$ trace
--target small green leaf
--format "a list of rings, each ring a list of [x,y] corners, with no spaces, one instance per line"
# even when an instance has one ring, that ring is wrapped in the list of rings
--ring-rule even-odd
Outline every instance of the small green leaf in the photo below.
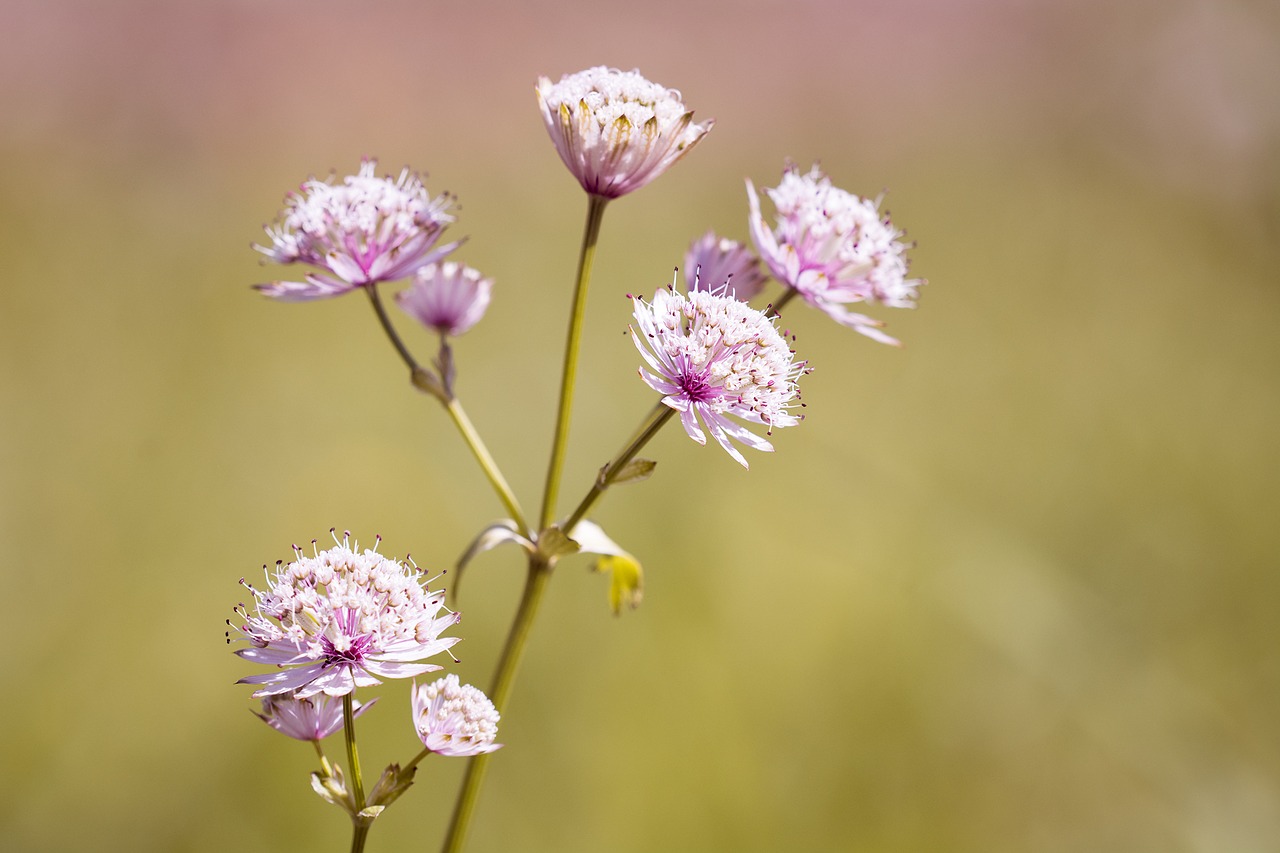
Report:
[[[545,556],[553,559],[563,555],[575,553],[580,550],[579,544],[572,539],[557,527],[553,526],[547,528],[540,533],[538,539],[538,550]]]
[[[612,480],[612,484],[618,484],[632,482],[638,482],[648,479],[652,474],[657,465],[657,461],[640,458],[636,458],[627,463]]]
[[[370,823],[380,815],[385,810],[385,806],[379,805],[373,805],[363,809],[356,815],[357,819],[366,825]]]

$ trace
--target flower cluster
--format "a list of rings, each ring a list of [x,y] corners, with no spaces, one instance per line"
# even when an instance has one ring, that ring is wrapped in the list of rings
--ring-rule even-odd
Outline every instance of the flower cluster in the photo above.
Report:
[[[808,174],[800,174],[794,165],[788,165],[778,187],[765,190],[777,209],[777,226],[771,231],[761,213],[759,199],[752,183],[747,181],[750,210],[749,226],[756,247],[776,278],[838,322],[876,340],[895,345],[899,342],[879,330],[883,323],[865,315],[846,310],[847,303],[879,303],[891,307],[913,307],[921,280],[907,278],[906,245],[899,240],[903,233],[894,228],[888,216],[879,214],[877,201],[868,200],[835,187],[815,165]]]
[[[237,629],[249,645],[235,653],[249,661],[277,666],[278,671],[241,678],[240,683],[261,685],[254,697],[291,693],[300,699],[322,692],[335,697],[349,693],[357,687],[378,684],[378,677],[402,679],[442,668],[434,664],[413,663],[445,651],[457,642],[457,638],[440,636],[461,617],[445,608],[443,591],[427,592],[425,577],[416,566],[389,559],[373,550],[357,551],[346,534],[334,547],[307,557],[295,546],[296,559],[286,565],[279,562],[266,590],[250,587],[257,605],[252,612],[242,605],[236,609],[243,622]]]
[[[290,194],[278,222],[266,229],[272,245],[254,247],[273,261],[284,264],[302,263],[319,268],[324,272],[307,274],[303,282],[278,281],[256,286],[261,293],[281,301],[307,301],[340,295],[364,286],[405,278],[419,267],[445,256],[461,243],[436,245],[445,227],[454,220],[446,211],[453,202],[448,194],[432,198],[418,175],[405,168],[396,179],[375,177],[376,160],[365,159],[356,175],[346,177],[341,184],[311,179],[302,185],[300,193]]]
[[[799,402],[798,378],[808,371],[807,362],[796,362],[794,353],[767,315],[726,294],[723,285],[715,291],[694,291],[685,296],[668,287],[659,289],[650,303],[633,296],[635,325],[631,330],[633,341],[653,373],[640,369],[641,378],[653,389],[664,395],[663,403],[680,413],[682,424],[688,435],[702,445],[706,440],[699,419],[726,452],[746,468],[747,461],[731,442],[730,438],[756,450],[771,451],[773,445],[726,416],[774,428],[794,426],[800,419],[789,410]]]
[[[440,401],[509,515],[483,529],[457,563],[458,574],[479,553],[510,542],[528,552],[527,586],[492,683],[510,686],[548,575],[563,556],[596,555],[595,570],[611,575],[609,603],[615,613],[640,603],[644,577],[640,562],[589,517],[607,488],[648,478],[657,462],[636,455],[677,414],[688,437],[705,446],[708,433],[742,467],[749,467],[741,447],[770,452],[772,431],[800,423],[799,379],[811,369],[791,348],[789,331],[779,331],[777,311],[797,296],[865,336],[895,345],[876,319],[848,310],[858,303],[912,308],[922,281],[907,278],[906,246],[877,201],[836,189],[816,166],[804,175],[788,164],[778,186],[764,190],[776,208],[776,224],[766,223],[754,184],[747,180],[750,233],[756,249],[709,231],[690,245],[685,257],[686,292],[660,287],[650,301],[633,295],[632,340],[643,361],[638,375],[662,397],[626,446],[604,466],[569,516],[557,516],[592,260],[606,204],[655,180],[707,136],[714,121],[695,122],[680,93],[631,72],[600,66],[536,84],[537,102],[558,155],[588,195],[588,215],[571,306],[555,428],[540,517],[533,525],[454,392],[455,362],[450,339],[466,333],[485,315],[494,283],[473,268],[445,259],[462,241],[441,244],[453,198],[430,195],[417,172],[378,178],[375,160],[363,160],[356,175],[304,182],[267,230],[269,245],[253,247],[273,262],[310,267],[301,280],[256,285],[266,296],[295,303],[364,290],[386,336],[410,371],[411,384]],[[354,850],[362,849],[370,824],[411,785],[426,755],[478,756],[495,751],[499,711],[481,691],[451,674],[410,690],[411,721],[424,749],[406,763],[390,763],[372,786],[365,786],[352,721],[374,704],[354,701],[357,689],[442,669],[426,659],[448,651],[459,639],[445,635],[460,619],[412,560],[396,561],[332,532],[335,546],[277,562],[261,590],[241,580],[253,599],[236,607],[228,638],[240,658],[272,669],[239,680],[255,687],[263,722],[289,737],[313,743],[322,767],[311,775],[314,791],[352,817]],[[440,336],[435,371],[423,366],[394,326],[376,285],[413,279],[395,299],[406,314]],[[445,846],[454,850],[466,833],[482,772],[467,772]],[[763,290],[770,272],[787,290],[765,313],[746,304]],[[346,769],[328,760],[319,742],[345,726]]]
[[[693,112],[686,109],[679,91],[665,88],[644,78],[638,71],[625,72],[601,66],[562,77],[557,84],[544,77],[539,79],[537,95],[546,127],[563,162],[588,193],[610,199],[620,197],[652,181],[693,148],[711,128],[714,122],[693,123]]]
[[[344,721],[342,700],[320,693],[308,698],[301,698],[291,695],[270,695],[262,698],[262,711],[253,713],[274,729],[292,738],[305,741],[321,741],[342,728]],[[379,700],[375,699],[365,703],[353,702],[353,716],[358,717],[373,706]]]
[[[483,277],[477,270],[453,262],[446,262],[441,264],[431,263],[417,270],[411,287],[397,295],[397,300],[402,309],[426,327],[437,330],[440,334],[455,337],[465,333],[482,318],[490,303],[493,280]]]
[[[689,290],[716,290],[722,287],[731,295],[742,301],[748,301],[762,290],[768,278],[760,268],[759,258],[747,247],[736,241],[719,237],[709,230],[703,237],[693,242],[685,256],[685,276]]]
[[[450,674],[428,685],[414,685],[411,698],[413,720],[418,736],[428,750],[436,754],[458,757],[491,752],[502,746],[495,743],[499,714],[492,702],[478,689],[470,685],[462,685],[456,675]]]

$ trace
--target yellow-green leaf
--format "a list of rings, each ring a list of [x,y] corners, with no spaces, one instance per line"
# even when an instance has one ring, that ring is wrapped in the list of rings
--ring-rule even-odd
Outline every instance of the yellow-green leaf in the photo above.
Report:
[[[640,563],[628,554],[602,555],[594,567],[594,571],[610,574],[610,586],[608,596],[611,609],[616,616],[620,614],[624,604],[631,609],[638,607],[643,597],[643,572]]]

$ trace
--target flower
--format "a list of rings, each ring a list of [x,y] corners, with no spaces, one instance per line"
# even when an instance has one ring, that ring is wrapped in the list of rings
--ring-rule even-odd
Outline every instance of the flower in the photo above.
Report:
[[[749,464],[729,439],[758,450],[773,451],[770,443],[725,416],[767,425],[770,429],[795,425],[800,419],[788,411],[799,399],[797,379],[809,370],[806,362],[796,362],[791,350],[768,316],[727,295],[723,285],[715,291],[694,291],[685,296],[670,288],[658,289],[651,304],[632,296],[638,329],[631,327],[633,342],[655,375],[640,369],[640,377],[652,388],[665,396],[661,402],[679,412],[687,435],[702,445],[707,440],[698,423],[699,417],[719,444],[745,468]]]
[[[443,335],[459,336],[476,324],[483,316],[491,300],[492,279],[483,278],[475,269],[452,262],[440,264],[433,263],[417,269],[412,286],[395,297],[401,308],[424,325],[437,330]]]
[[[340,542],[334,534],[336,547],[305,557],[295,545],[296,560],[286,565],[279,561],[265,591],[248,585],[257,605],[252,613],[241,603],[235,611],[244,621],[237,629],[250,646],[235,653],[246,660],[277,666],[278,672],[244,677],[238,683],[262,685],[253,695],[259,697],[291,693],[303,699],[321,692],[338,697],[361,687],[380,683],[377,676],[388,678],[410,677],[442,668],[431,664],[412,663],[445,651],[458,641],[439,634],[460,620],[460,614],[444,609],[444,591],[428,592],[422,572],[414,565],[386,558],[374,550],[356,551],[346,533]]]
[[[470,685],[461,685],[456,675],[450,674],[428,685],[415,685],[411,695],[411,703],[414,725],[419,737],[427,749],[436,754],[459,757],[491,752],[503,746],[494,742],[500,717],[495,707],[482,691]]]
[[[858,302],[879,303],[892,307],[913,307],[921,279],[906,279],[908,264],[905,253],[908,246],[897,239],[902,235],[878,209],[878,200],[864,199],[833,186],[815,164],[809,173],[801,176],[793,164],[788,164],[778,187],[765,190],[776,206],[777,227],[771,232],[761,215],[759,200],[751,180],[747,181],[750,209],[749,225],[755,245],[774,275],[786,286],[794,289],[809,303],[840,323],[878,341],[894,345],[900,343],[880,330],[883,323],[865,315],[848,311],[845,305]]]
[[[719,237],[709,230],[704,236],[690,245],[685,257],[685,276],[689,290],[713,290],[723,286],[734,297],[744,302],[749,300],[763,289],[767,278],[760,268],[759,259],[750,249],[737,241]]]
[[[658,177],[702,139],[715,122],[694,123],[677,90],[665,88],[644,78],[638,71],[627,72],[600,66],[564,76],[555,85],[546,77],[539,78],[537,96],[546,127],[562,160],[588,193],[611,199],[627,194]]]
[[[331,735],[344,725],[342,700],[321,693],[312,698],[299,698],[289,695],[279,695],[267,696],[262,699],[262,713],[252,712],[273,728],[290,737],[305,741],[319,741]],[[359,716],[374,705],[379,700],[375,699],[366,703],[353,702],[354,716]]]
[[[435,247],[444,229],[454,218],[445,212],[454,199],[446,194],[432,200],[419,175],[404,168],[397,179],[375,177],[376,160],[364,159],[356,176],[347,176],[341,184],[311,179],[302,184],[300,193],[286,195],[285,208],[276,224],[265,228],[272,245],[253,247],[281,265],[299,262],[318,267],[325,272],[308,274],[303,282],[275,282],[255,286],[263,294],[284,301],[306,301],[335,296],[380,282],[402,279],[422,265],[441,258],[460,245],[460,241]]]

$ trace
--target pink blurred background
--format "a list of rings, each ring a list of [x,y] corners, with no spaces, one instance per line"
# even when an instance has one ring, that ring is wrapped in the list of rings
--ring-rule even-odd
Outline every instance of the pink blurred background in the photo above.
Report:
[[[411,393],[361,305],[268,305],[247,286],[273,276],[249,249],[287,191],[310,174],[348,173],[365,154],[430,172],[430,188],[459,193],[463,259],[497,278],[494,311],[459,347],[469,408],[521,494],[535,494],[541,477],[583,199],[546,140],[533,100],[534,81],[598,64],[641,69],[718,125],[704,144],[653,186],[610,208],[594,287],[570,479],[584,484],[652,402],[635,375],[623,292],[653,289],[707,227],[746,238],[744,178],[772,186],[786,160],[821,161],[838,185],[885,201],[914,240],[913,272],[929,279],[918,312],[879,312],[908,347],[892,352],[797,310],[788,315],[817,370],[805,385],[811,418],[747,473],[671,431],[655,444],[659,476],[610,500],[598,518],[646,562],[650,596],[620,621],[605,613],[603,583],[572,564],[560,573],[506,721],[471,850],[1272,851],[1280,834],[1280,581],[1274,535],[1279,414],[1280,16],[1273,4],[1217,2],[592,3],[0,2],[0,259],[0,518],[8,630],[0,670],[9,691],[0,764],[0,845],[10,850],[343,850],[347,825],[306,788],[311,756],[256,723],[221,634],[243,577],[335,524],[444,567],[498,511],[439,415]],[[518,589],[516,558],[496,553],[468,580],[462,677],[484,684]],[[442,763],[374,827],[370,850],[435,849],[461,769]],[[371,764],[408,757],[396,685],[361,736]]]

